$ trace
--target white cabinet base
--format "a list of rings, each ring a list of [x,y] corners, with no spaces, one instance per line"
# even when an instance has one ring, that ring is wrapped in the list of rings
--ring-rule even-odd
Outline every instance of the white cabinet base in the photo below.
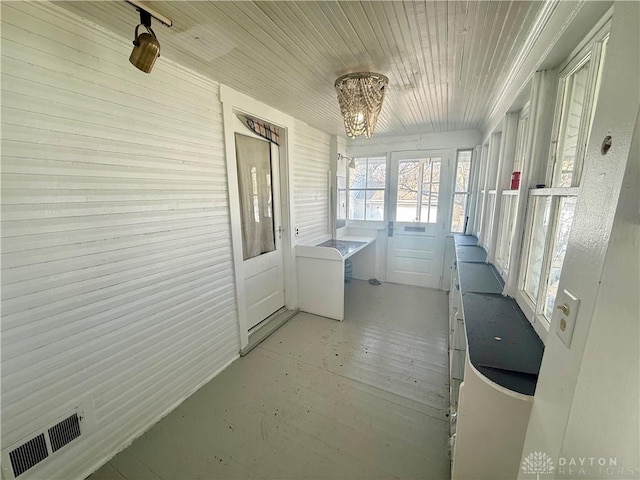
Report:
[[[297,257],[298,290],[300,310],[306,312],[338,320],[344,320],[344,262],[343,258],[335,259],[326,259],[306,257]]]
[[[464,383],[460,386],[456,437],[454,448],[452,480],[514,480],[518,475],[523,445],[531,409],[533,397],[508,390],[490,381],[473,367],[466,354]]]

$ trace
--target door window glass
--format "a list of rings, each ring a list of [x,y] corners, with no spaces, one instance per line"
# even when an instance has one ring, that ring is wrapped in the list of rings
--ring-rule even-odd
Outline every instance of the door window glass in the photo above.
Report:
[[[271,180],[271,152],[269,142],[236,133],[235,138],[241,217],[243,252],[244,261],[275,250],[275,238],[274,221],[272,211],[272,200],[273,196]]]
[[[441,158],[431,158],[400,160],[398,167],[398,178],[396,212],[395,220],[399,222],[437,223],[437,216],[441,162]]]

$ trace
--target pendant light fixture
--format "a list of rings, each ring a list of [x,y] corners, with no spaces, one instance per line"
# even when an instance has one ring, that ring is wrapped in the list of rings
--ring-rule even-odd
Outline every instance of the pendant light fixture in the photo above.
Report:
[[[388,78],[383,74],[368,72],[359,72],[341,76],[335,82],[334,86],[336,90],[339,104],[347,135],[351,138],[363,135],[368,138],[373,135],[378,116],[380,112],[388,82]]]
[[[151,13],[151,9],[141,4],[140,2],[127,0],[127,2],[135,6],[139,11],[140,15],[140,24],[136,26],[133,43],[134,47],[129,59],[130,63],[140,70],[146,73],[150,73],[157,59],[160,55],[160,44],[156,36],[151,27],[151,18],[152,16],[169,27],[172,26],[172,21],[161,15],[156,13]],[[140,27],[144,27],[147,31],[139,34]]]
[[[147,12],[140,10],[141,24],[136,26],[133,44],[134,48],[128,60],[137,68],[146,73],[150,73],[156,60],[160,55],[160,45],[151,27],[151,17]],[[147,32],[139,35],[138,32],[141,26],[145,27]]]

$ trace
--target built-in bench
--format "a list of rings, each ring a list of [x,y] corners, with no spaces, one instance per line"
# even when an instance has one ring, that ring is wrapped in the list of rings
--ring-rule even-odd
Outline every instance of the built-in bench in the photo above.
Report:
[[[457,234],[454,239],[456,256],[452,269],[450,292],[450,353],[453,456],[452,479],[475,478],[512,479],[517,477],[520,457],[544,347],[531,325],[513,299],[503,295],[504,283],[493,265],[486,263],[486,252],[477,243],[477,237]]]

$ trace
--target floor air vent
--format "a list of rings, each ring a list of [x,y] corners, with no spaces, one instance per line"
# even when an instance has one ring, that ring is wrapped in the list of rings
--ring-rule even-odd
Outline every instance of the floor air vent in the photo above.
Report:
[[[80,421],[77,414],[74,414],[52,427],[48,431],[52,452],[55,452],[73,440],[81,435],[80,428]]]
[[[44,434],[41,434],[10,452],[9,455],[14,475],[14,477],[17,477],[47,457],[48,453]]]

